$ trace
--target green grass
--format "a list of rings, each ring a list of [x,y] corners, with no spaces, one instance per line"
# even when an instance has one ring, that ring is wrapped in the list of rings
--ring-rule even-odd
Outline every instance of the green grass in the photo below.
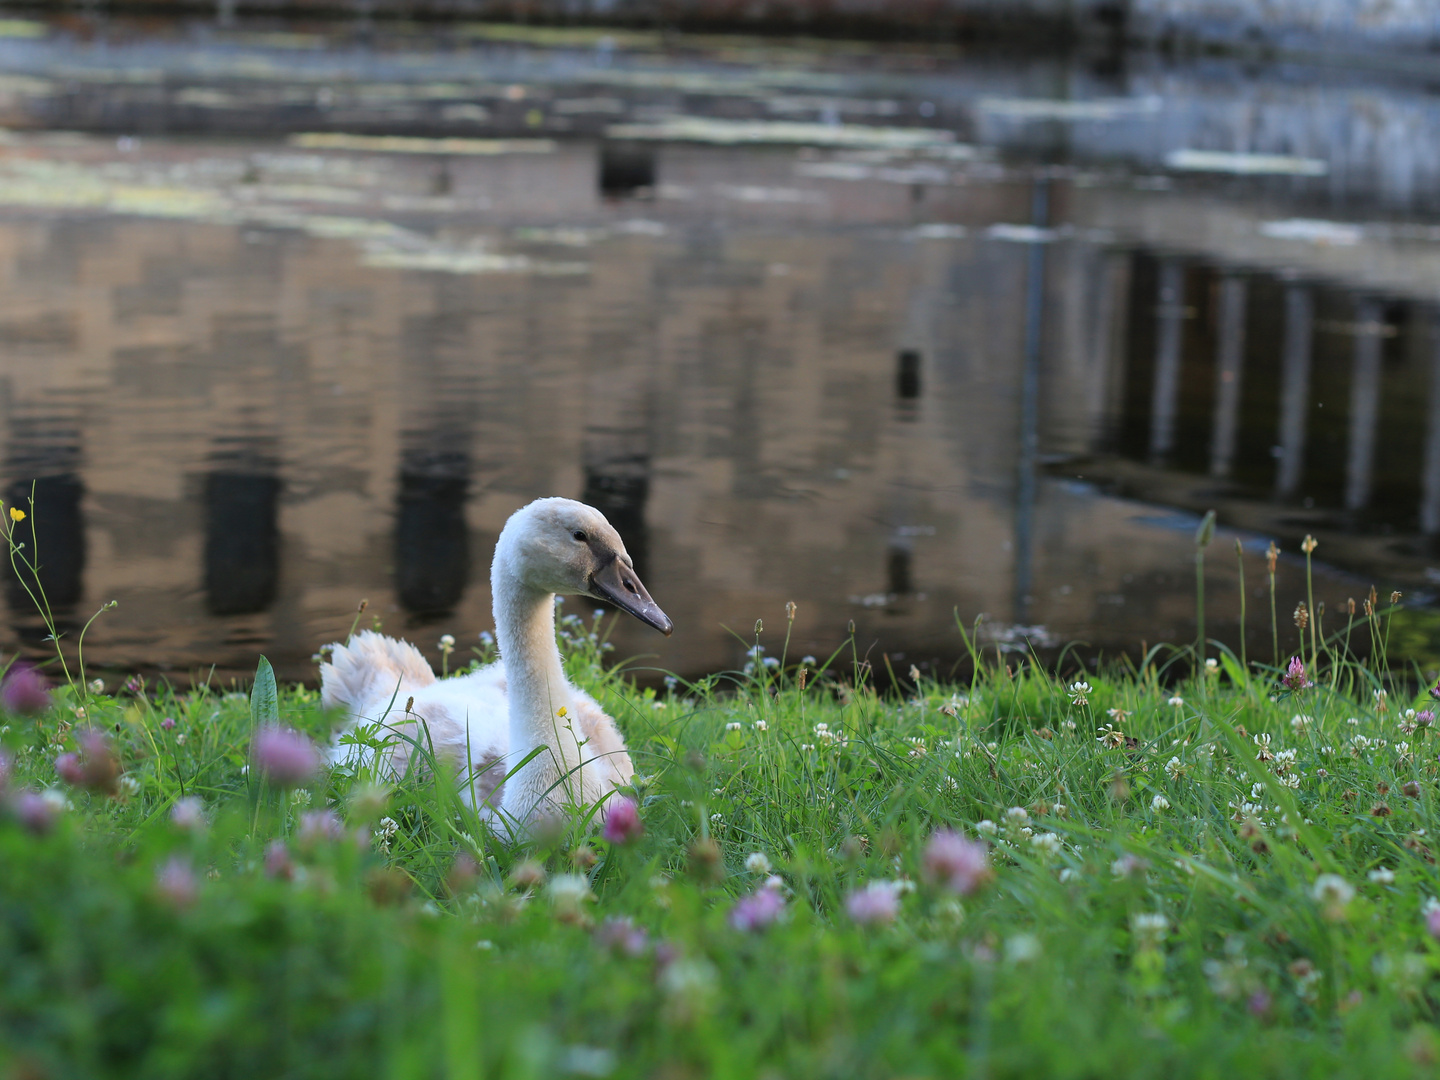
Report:
[[[375,777],[338,767],[298,793],[265,792],[245,772],[253,716],[246,696],[213,692],[89,694],[77,719],[78,685],[39,718],[9,717],[1,737],[13,761],[9,792],[56,789],[73,803],[42,836],[0,813],[0,1077],[137,1076],[551,1077],[560,1075],[793,1077],[1428,1076],[1440,1056],[1435,1024],[1440,948],[1427,932],[1423,904],[1440,890],[1433,861],[1437,736],[1413,725],[1397,691],[1378,713],[1368,675],[1354,664],[1297,695],[1226,660],[1215,673],[1168,684],[1154,667],[1090,674],[1083,694],[1030,663],[1013,674],[992,662],[962,688],[920,680],[904,698],[876,695],[846,653],[800,688],[795,661],[654,694],[604,669],[594,624],[561,622],[570,673],[618,717],[636,761],[644,837],[620,847],[579,826],[521,849],[486,834],[442,773],[407,777],[376,798]],[[992,821],[994,883],[962,899],[924,880],[924,844],[940,826],[973,835]],[[124,775],[116,796],[65,788],[53,765],[88,722],[111,734]],[[758,933],[731,928],[729,909],[766,876],[746,861],[758,851],[785,882],[785,917]],[[846,896],[871,881],[904,881],[894,923],[859,925],[846,913]],[[322,739],[330,727],[313,690],[282,690],[281,720]],[[300,814],[329,806],[348,819],[341,839],[301,838]],[[209,825],[186,830],[170,820],[181,794],[203,798]],[[1315,894],[1321,874],[1336,874],[1354,891],[1347,902]],[[265,847],[284,841],[292,873],[267,874]],[[577,907],[555,894],[578,871],[591,894]],[[372,836],[382,816],[395,824],[386,852]]]

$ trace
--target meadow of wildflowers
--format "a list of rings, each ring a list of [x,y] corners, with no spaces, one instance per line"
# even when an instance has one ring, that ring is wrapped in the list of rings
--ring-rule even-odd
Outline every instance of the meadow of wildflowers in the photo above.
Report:
[[[249,693],[87,681],[77,666],[9,669],[0,703],[0,1078],[85,1076],[596,1077],[1423,1076],[1440,1067],[1440,881],[1433,852],[1438,774],[1433,692],[1304,630],[1296,657],[1248,668],[1227,651],[1155,650],[1141,664],[1053,674],[1039,664],[979,658],[964,685],[937,683],[912,668],[898,692],[876,693],[855,653],[797,662],[760,630],[743,671],[642,691],[604,663],[603,620],[561,619],[568,669],[622,724],[638,771],[633,785],[587,816],[519,847],[488,833],[421,745],[404,777],[323,762],[332,723],[311,689],[277,690],[264,662]],[[459,646],[447,635],[439,645],[449,669]]]
[[[312,690],[287,689],[267,719],[243,693],[153,691],[135,681],[112,697],[60,684],[41,702],[33,669],[5,718],[0,860],[0,1075],[671,1076],[1315,1075],[1422,1076],[1440,1063],[1435,1017],[1440,927],[1433,834],[1437,765],[1430,695],[1381,686],[1361,667],[1245,674],[1231,657],[1169,681],[1158,667],[1068,676],[984,664],[964,687],[915,679],[902,697],[875,694],[853,663],[752,665],[750,674],[643,692],[602,668],[598,626],[569,620],[570,667],[625,726],[640,776],[592,820],[519,849],[489,835],[455,797],[454,779],[422,768],[400,780],[323,764],[314,747],[330,729]]]

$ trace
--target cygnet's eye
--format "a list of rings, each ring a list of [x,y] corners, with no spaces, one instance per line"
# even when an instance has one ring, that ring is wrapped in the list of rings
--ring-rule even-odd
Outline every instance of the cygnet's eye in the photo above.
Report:
[[[588,541],[588,535],[582,530],[577,530],[572,534],[575,540],[583,543]]]

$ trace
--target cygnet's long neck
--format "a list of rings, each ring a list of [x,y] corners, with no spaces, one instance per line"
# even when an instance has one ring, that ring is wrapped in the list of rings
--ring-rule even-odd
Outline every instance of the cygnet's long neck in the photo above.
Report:
[[[521,821],[534,815],[541,800],[552,807],[580,801],[580,753],[570,687],[565,677],[555,634],[555,595],[526,585],[497,558],[492,574],[493,607],[499,648],[507,683],[510,743],[507,768],[512,768],[540,746],[547,748],[507,781],[502,800],[504,812]]]

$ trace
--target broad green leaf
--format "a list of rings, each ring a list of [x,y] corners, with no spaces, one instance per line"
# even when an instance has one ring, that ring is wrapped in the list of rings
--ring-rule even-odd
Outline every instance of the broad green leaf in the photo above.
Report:
[[[250,700],[252,721],[252,725],[257,727],[263,724],[279,724],[278,693],[276,681],[272,666],[262,654],[259,661]]]

